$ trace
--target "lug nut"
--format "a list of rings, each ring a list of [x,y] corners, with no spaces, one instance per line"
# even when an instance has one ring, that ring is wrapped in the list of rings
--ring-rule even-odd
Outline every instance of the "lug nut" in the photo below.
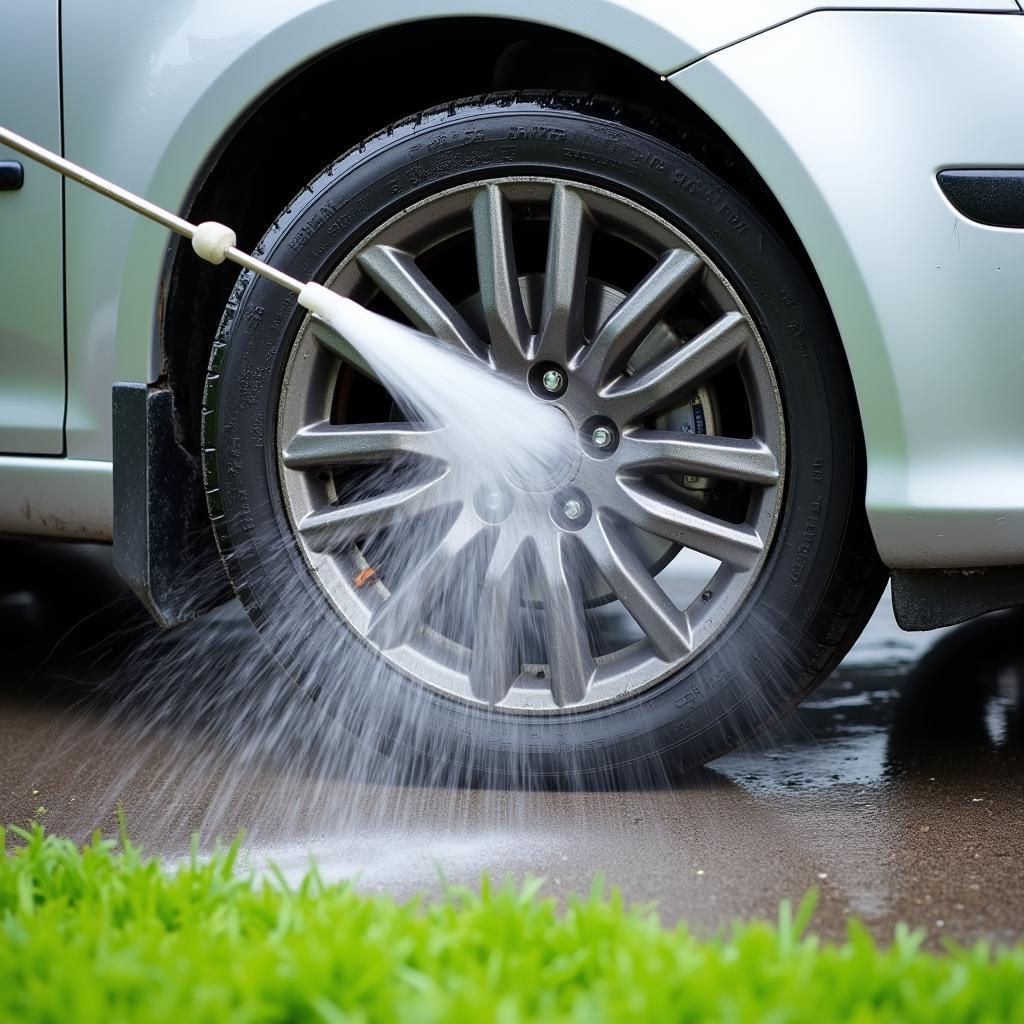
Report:
[[[560,391],[564,383],[564,376],[561,371],[554,369],[549,369],[542,375],[542,383],[545,390],[552,393]]]
[[[614,433],[611,428],[604,426],[598,426],[593,431],[592,436],[592,440],[595,446],[603,449],[611,446],[614,440]]]
[[[585,509],[583,502],[577,499],[568,499],[563,506],[563,512],[566,518],[573,521],[580,519],[584,515]]]

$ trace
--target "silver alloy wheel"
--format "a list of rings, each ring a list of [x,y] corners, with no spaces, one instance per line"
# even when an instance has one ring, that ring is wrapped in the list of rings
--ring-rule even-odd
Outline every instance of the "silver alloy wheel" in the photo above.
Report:
[[[347,421],[353,388],[380,388],[340,358],[337,340],[307,317],[294,341],[282,381],[277,432],[281,486],[296,539],[313,576],[344,623],[406,676],[440,693],[505,711],[547,713],[619,702],[676,672],[717,637],[746,597],[764,564],[781,507],[785,453],[783,413],[775,376],[758,330],[726,277],[684,233],[631,200],[589,185],[547,178],[512,178],[473,183],[434,195],[392,217],[343,260],[327,282],[336,291],[400,316],[444,343],[456,346],[563,410],[577,432],[580,450],[539,489],[552,511],[546,536],[517,533],[516,517],[444,488],[444,472],[425,473],[420,484],[346,500],[345,474],[399,458],[444,467],[444,432],[405,422]],[[469,637],[444,634],[431,624],[427,577],[443,587],[458,574],[457,560],[485,532],[490,544],[477,581],[484,633]],[[358,538],[430,513],[436,515],[438,543],[427,567],[405,567],[411,584],[403,590],[377,573]],[[519,612],[541,619],[547,649],[493,665],[486,653],[502,646],[492,630],[516,628],[500,610],[504,572],[526,553],[532,583]],[[721,563],[693,599],[679,605],[660,585],[658,576],[687,547]],[[638,629],[622,642],[601,643],[601,613],[609,601],[621,606]],[[379,629],[386,607],[416,592],[416,631]],[[544,254],[524,268],[521,253],[540,237]],[[445,275],[444,293],[430,278],[436,272]],[[458,280],[459,252],[470,265]],[[583,575],[585,602],[574,583]],[[739,423],[734,436],[717,432]]]

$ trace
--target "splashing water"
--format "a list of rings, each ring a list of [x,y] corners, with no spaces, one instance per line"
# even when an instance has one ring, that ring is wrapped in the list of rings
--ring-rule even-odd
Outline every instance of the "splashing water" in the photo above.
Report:
[[[433,661],[446,662],[448,692],[492,704],[502,703],[514,690],[517,706],[563,706],[581,701],[596,667],[588,651],[581,655],[585,629],[581,620],[585,565],[559,534],[558,521],[570,529],[587,511],[570,484],[580,460],[580,442],[566,414],[542,397],[547,387],[502,377],[485,357],[472,356],[366,310],[347,299],[327,292],[317,296],[315,310],[330,326],[314,325],[313,332],[326,347],[380,379],[411,422],[403,440],[411,437],[429,465],[407,459],[378,460],[372,473],[338,482],[338,499],[318,506],[297,525],[315,553],[337,558],[349,548],[348,571],[359,585],[371,578],[375,586],[338,604],[343,616],[386,654],[428,634],[434,646]],[[519,687],[525,663],[551,665],[534,671],[544,687]],[[403,505],[398,529],[388,514]],[[551,398],[565,384],[560,371]],[[449,646],[438,654],[437,637]]]
[[[109,785],[108,807],[127,797],[130,819],[143,820],[149,835],[180,842],[198,827],[207,839],[243,827],[251,836],[388,834],[397,843],[409,829],[454,830],[470,814],[482,829],[504,827],[529,815],[528,790],[553,783],[532,776],[526,763],[502,783],[525,792],[472,796],[492,753],[490,735],[467,735],[458,760],[408,758],[430,745],[420,700],[390,701],[383,679],[396,670],[386,659],[428,620],[437,633],[473,641],[467,697],[499,704],[521,663],[554,664],[559,655],[537,606],[560,598],[579,602],[587,579],[570,573],[575,589],[560,596],[544,590],[527,560],[504,574],[498,601],[488,602],[484,587],[492,553],[484,544],[466,553],[457,569],[444,543],[459,530],[426,516],[395,529],[334,529],[331,554],[358,543],[372,564],[397,567],[387,584],[359,590],[371,613],[366,635],[380,652],[354,661],[350,622],[338,621],[297,679],[260,648],[251,625],[232,604],[179,631],[159,635],[137,646],[108,685],[117,697],[108,719],[120,736],[118,764]],[[412,426],[437,434],[449,500],[486,525],[498,519],[512,542],[550,553],[559,533],[552,521],[552,476],[578,453],[579,441],[567,417],[549,402],[470,356],[336,296],[325,345],[385,384]],[[387,489],[416,488],[423,468],[401,459],[380,466],[335,501],[340,509]],[[620,769],[573,780],[572,754],[566,751],[566,787],[627,787]],[[657,788],[670,781],[664,767],[637,762],[634,787]],[[438,791],[429,822],[415,819],[412,810],[425,786]],[[281,607],[287,607],[301,584],[292,572],[280,572]],[[183,579],[188,589],[222,586],[220,566],[211,566],[209,580]],[[371,751],[352,731],[362,737],[390,733],[392,745]],[[515,511],[491,508],[479,500],[512,494]],[[586,802],[571,807],[577,826],[586,818]],[[83,832],[97,824],[95,814],[84,809]],[[90,772],[89,758],[75,754]]]

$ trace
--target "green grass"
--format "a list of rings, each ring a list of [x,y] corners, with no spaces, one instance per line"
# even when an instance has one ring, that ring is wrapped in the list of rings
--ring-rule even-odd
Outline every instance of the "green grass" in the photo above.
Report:
[[[109,1022],[373,1021],[474,1022],[571,1021],[857,1022],[1024,1021],[1024,947],[998,951],[984,945],[937,955],[920,950],[922,936],[901,928],[883,949],[854,923],[844,944],[828,945],[805,933],[814,899],[807,899],[796,915],[784,904],[777,923],[745,923],[712,941],[696,939],[684,926],[666,928],[651,911],[626,909],[617,895],[594,892],[559,909],[539,893],[541,883],[451,891],[441,900],[400,903],[324,882],[311,870],[299,886],[259,882],[237,870],[238,846],[174,870],[143,856],[122,837],[121,844],[98,838],[83,848],[36,828],[0,830],[0,1021]]]

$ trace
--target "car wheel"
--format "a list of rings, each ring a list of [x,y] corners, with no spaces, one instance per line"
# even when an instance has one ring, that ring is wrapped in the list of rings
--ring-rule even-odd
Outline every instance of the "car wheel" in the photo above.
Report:
[[[863,448],[849,375],[834,326],[802,264],[745,198],[662,137],[619,122],[616,104],[574,97],[509,95],[457,103],[392,126],[327,167],[282,213],[256,250],[264,260],[296,278],[316,281],[466,351],[525,390],[558,379],[548,394],[579,431],[575,476],[550,482],[553,502],[570,485],[584,512],[574,522],[554,514],[546,537],[520,538],[534,584],[506,617],[485,614],[498,571],[485,558],[442,565],[437,592],[459,586],[474,614],[454,630],[424,603],[418,628],[393,642],[375,635],[369,624],[416,566],[387,563],[387,532],[409,528],[398,497],[358,491],[401,447],[394,424],[402,418],[388,390],[322,342],[315,323],[282,288],[247,273],[240,277],[213,346],[203,412],[203,453],[210,510],[222,556],[239,597],[284,669],[316,694],[343,727],[375,746],[502,776],[604,772],[666,755],[687,766],[707,761],[773,721],[827,674],[853,641],[876,602],[885,579],[865,521]],[[348,531],[334,542],[324,526],[341,508]],[[451,525],[419,503],[416,516],[435,515],[438,544]],[[477,530],[501,535],[482,513]],[[512,656],[486,660],[496,646]]]

